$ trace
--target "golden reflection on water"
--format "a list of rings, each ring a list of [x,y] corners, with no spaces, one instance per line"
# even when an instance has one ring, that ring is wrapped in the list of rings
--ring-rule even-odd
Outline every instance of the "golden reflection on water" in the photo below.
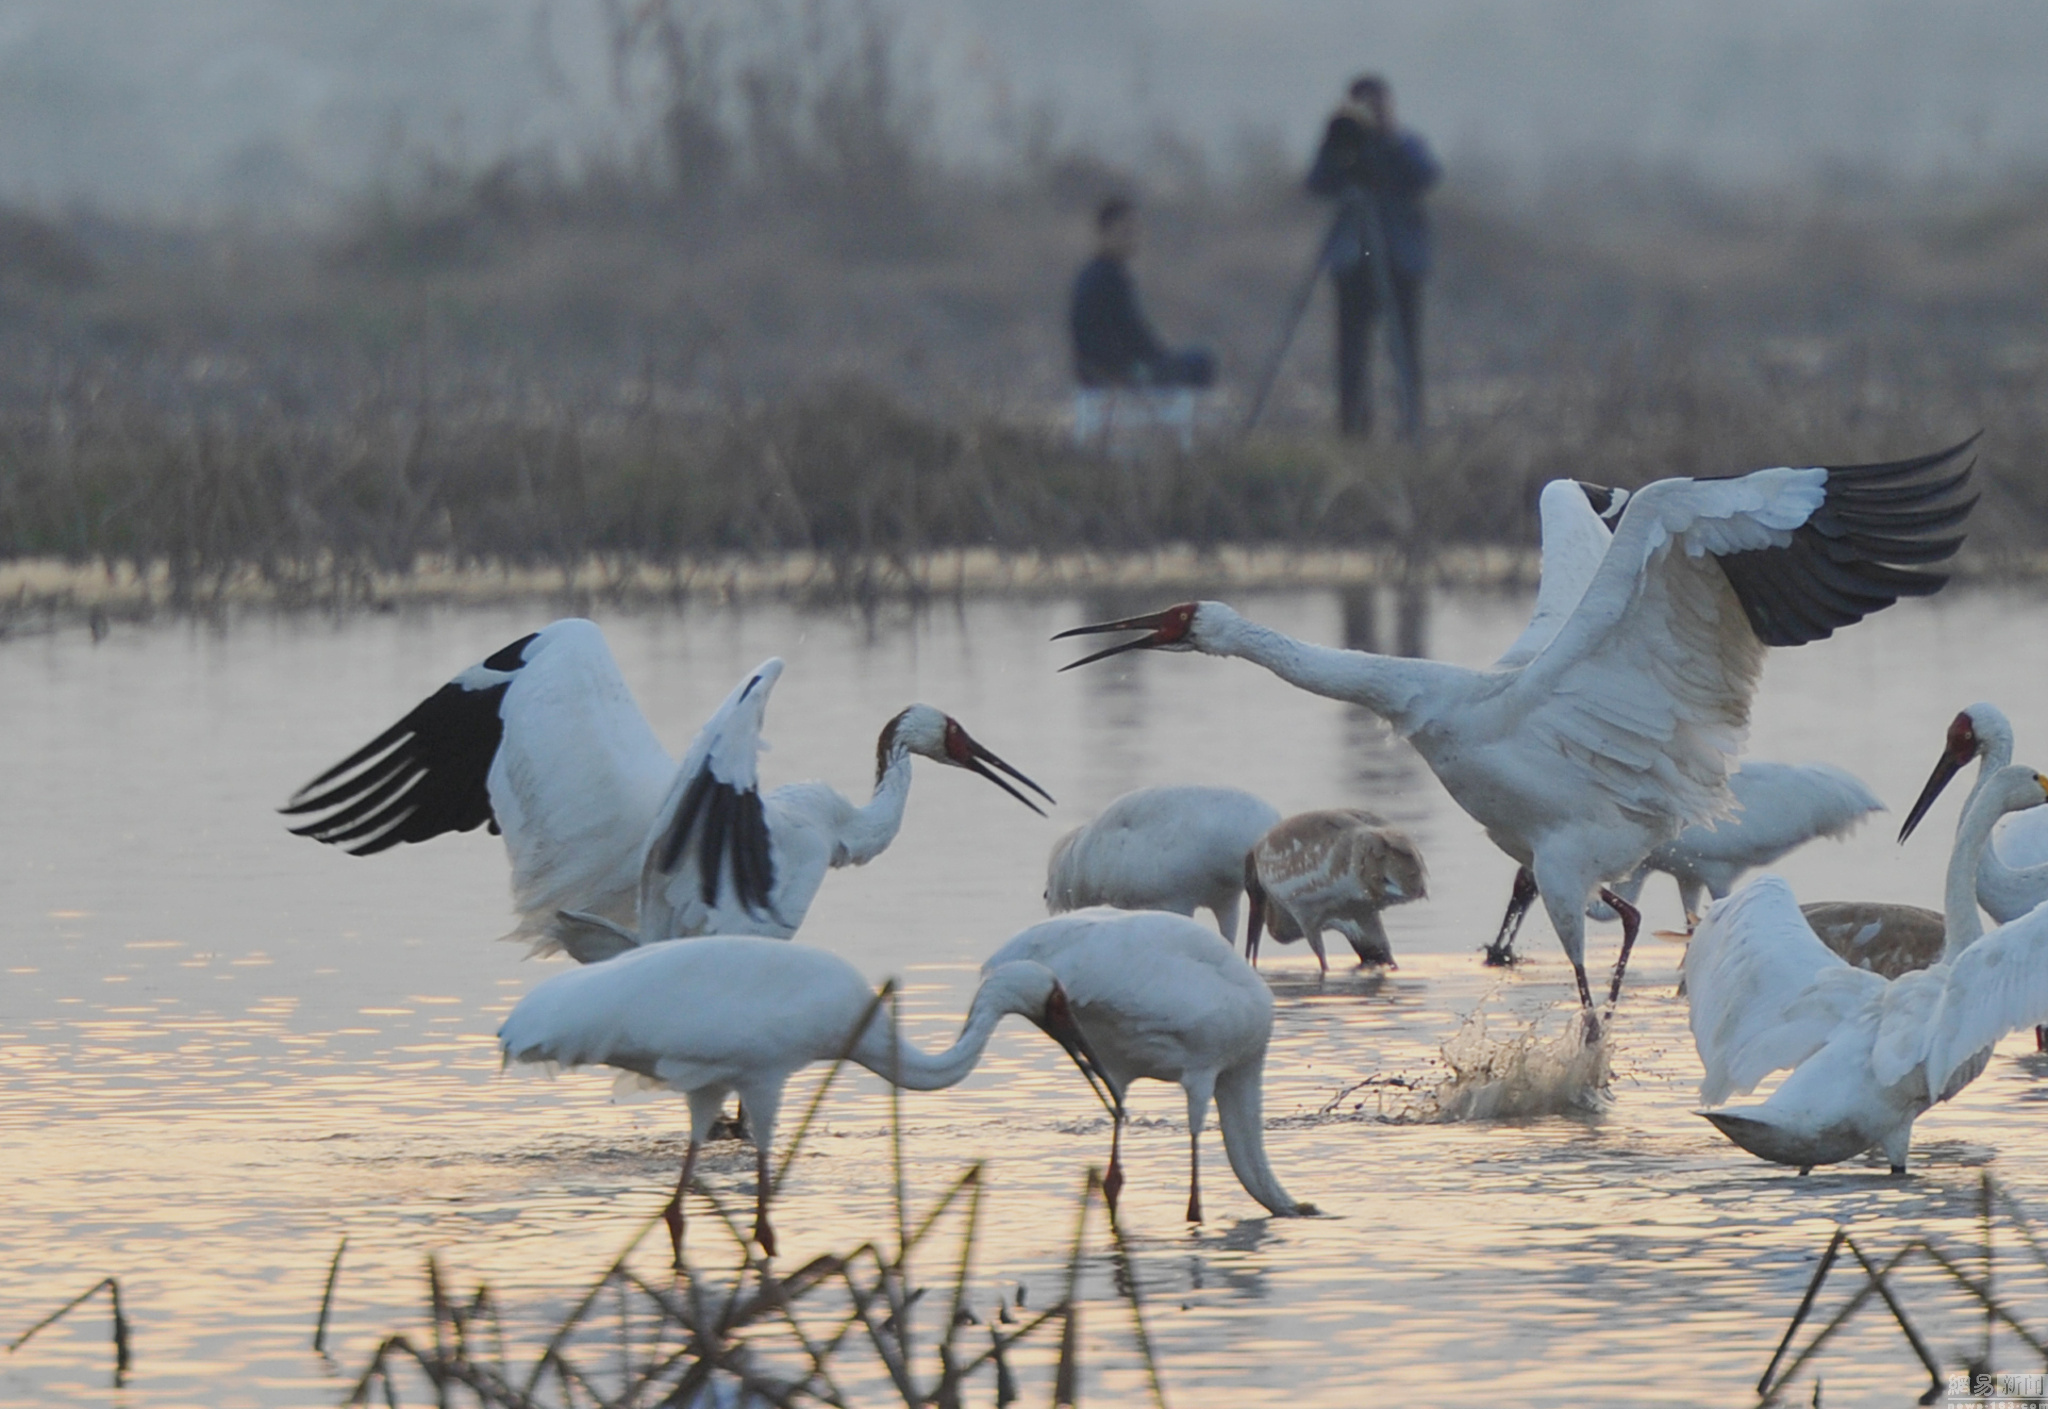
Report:
[[[1742,1156],[1691,1113],[1697,1076],[1670,945],[1643,945],[1616,1032],[1614,1102],[1598,1117],[1449,1126],[1384,1123],[1407,1097],[1396,1087],[1337,1094],[1372,1074],[1423,1077],[1463,1015],[1484,1004],[1504,1024],[1564,1001],[1564,969],[1540,918],[1524,934],[1533,963],[1505,978],[1477,967],[1511,871],[1383,728],[1234,663],[1161,658],[1060,678],[1046,637],[1086,609],[992,602],[880,632],[775,610],[607,622],[629,679],[672,748],[760,657],[791,659],[770,715],[769,782],[821,775],[851,793],[867,786],[874,730],[913,697],[946,707],[1064,800],[1043,823],[969,778],[922,769],[896,849],[827,883],[805,937],[905,982],[904,1012],[918,1041],[949,1041],[983,955],[1037,915],[1045,847],[1124,787],[1164,780],[1243,783],[1288,810],[1355,802],[1396,816],[1429,850],[1433,899],[1389,913],[1399,971],[1318,979],[1305,952],[1268,959],[1279,1015],[1268,1075],[1269,1150],[1285,1184],[1328,1216],[1271,1221],[1232,1182],[1214,1128],[1204,1140],[1207,1226],[1185,1227],[1186,1135],[1178,1090],[1140,1087],[1126,1144],[1125,1220],[1174,1404],[1744,1404],[1836,1218],[1882,1249],[1919,1230],[1972,1241],[1979,1167],[2048,1211],[2048,1177],[2034,1162],[2047,1066],[2015,1038],[1965,1096],[1922,1121],[1910,1180],[1859,1164],[1800,1179]],[[10,916],[0,933],[2,1339],[111,1272],[135,1322],[136,1374],[112,1397],[103,1309],[84,1308],[0,1364],[0,1403],[334,1404],[381,1334],[419,1323],[421,1258],[432,1249],[463,1285],[487,1280],[532,1337],[666,1198],[684,1123],[679,1101],[613,1104],[604,1075],[500,1073],[492,1031],[521,993],[553,969],[492,938],[508,925],[501,845],[481,833],[360,861],[286,836],[271,809],[296,785],[469,661],[532,627],[523,614],[477,613],[325,624],[248,623],[217,639],[179,629],[8,644],[3,677]],[[1912,794],[1955,707],[1988,696],[2016,710],[2044,694],[2033,652],[1979,659],[1969,645],[2038,604],[1954,593],[1774,660],[1757,713],[1759,755],[1840,761],[1897,804]],[[912,1200],[933,1199],[972,1158],[991,1160],[977,1283],[986,1301],[1021,1285],[1050,1302],[1082,1172],[1108,1150],[1102,1113],[1050,1043],[1015,1025],[962,1088],[904,1099]],[[894,1221],[885,1095],[865,1075],[834,1091],[777,1218],[790,1260],[849,1246]],[[1939,847],[1893,848],[1882,825],[1784,867],[1805,896],[1930,900],[1939,894]],[[1824,1361],[1828,1404],[1896,1403],[1915,1380],[1904,1344],[1870,1321]],[[1088,1267],[1090,1400],[1127,1403],[1139,1385],[1106,1256]],[[1517,629],[1513,600],[1440,603],[1433,637],[1448,658],[1482,661]],[[1342,626],[1334,601],[1303,595],[1250,603],[1264,620],[1329,640]],[[327,1366],[307,1346],[329,1257],[349,1237]],[[710,1152],[707,1177],[744,1198],[752,1159],[736,1144]],[[1976,1322],[1930,1310],[1926,1332],[1945,1353],[1973,1347]],[[1660,881],[1648,897],[1654,925],[1675,918]],[[2011,1291],[2048,1303],[2014,1268]]]

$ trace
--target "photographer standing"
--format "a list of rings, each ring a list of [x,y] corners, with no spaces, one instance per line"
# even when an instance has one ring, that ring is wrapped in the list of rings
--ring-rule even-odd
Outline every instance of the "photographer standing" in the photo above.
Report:
[[[1386,301],[1393,304],[1393,358],[1398,382],[1401,437],[1414,438],[1422,425],[1421,287],[1430,267],[1430,235],[1421,196],[1440,179],[1441,170],[1421,138],[1396,126],[1390,89],[1383,79],[1369,74],[1351,82],[1348,101],[1331,118],[1306,183],[1310,192],[1340,202],[1328,258],[1336,293],[1337,377],[1340,433],[1361,436],[1369,434],[1372,417],[1370,363],[1373,326]]]

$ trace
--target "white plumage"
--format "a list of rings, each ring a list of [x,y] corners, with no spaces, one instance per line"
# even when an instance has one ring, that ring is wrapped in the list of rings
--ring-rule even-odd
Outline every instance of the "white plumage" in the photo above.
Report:
[[[928,705],[912,704],[886,723],[877,742],[877,778],[872,798],[859,807],[822,781],[788,784],[762,796],[756,774],[764,712],[784,663],[772,658],[738,686],[698,734],[660,805],[644,854],[637,935],[613,935],[617,945],[707,934],[752,934],[787,939],[797,932],[828,870],[865,864],[891,845],[901,826],[911,780],[911,758],[917,755],[979,774],[1037,812],[1036,805],[990,770],[991,765],[1052,801],[1043,789],[972,739],[955,720]]]
[[[1629,877],[1612,887],[1625,900],[1635,903],[1650,873],[1663,873],[1674,877],[1689,925],[1699,916],[1705,897],[1724,899],[1746,872],[1772,863],[1814,839],[1847,837],[1869,814],[1887,810],[1862,782],[1844,770],[1827,764],[1786,764],[1749,759],[1727,779],[1735,810],[1730,816],[1688,826],[1676,838],[1655,848]],[[1594,918],[1613,918],[1600,907],[1595,907]]]
[[[1546,646],[1571,615],[1598,571],[1612,538],[1611,524],[1625,510],[1628,492],[1567,479],[1547,482],[1539,493],[1540,567],[1537,598],[1528,626],[1495,662],[1496,669],[1524,666]],[[1606,509],[1595,508],[1595,497],[1606,500]]]
[[[2007,768],[1981,788],[1962,817],[1949,867],[1945,911],[1947,939],[1943,962],[1888,980],[1849,965],[1815,938],[1783,879],[1766,874],[1710,909],[1690,944],[1685,962],[1694,1038],[1704,1069],[1700,1099],[1709,1107],[1752,1089],[1770,1072],[1790,1067],[1791,1073],[1762,1104],[1703,1112],[1732,1141],[1767,1160],[1806,1167],[1844,1160],[1874,1146],[1883,1149],[1895,1173],[1905,1169],[1914,1119],[1933,1104],[1951,1097],[1982,1071],[1999,1037],[2048,1017],[2048,909],[1982,935],[1974,895],[1976,866],[2000,815],[2048,801],[2048,780],[2026,768]]]
[[[1254,795],[1233,788],[1183,785],[1139,789],[1115,799],[1097,818],[1059,838],[1050,852],[1045,900],[1049,914],[1100,905],[1129,910],[1161,910],[1191,916],[1198,907],[1212,910],[1225,943],[1235,943],[1240,900],[1245,890],[1246,858],[1253,845],[1281,818],[1277,810]]]
[[[1201,1221],[1199,1140],[1213,1097],[1229,1163],[1246,1191],[1271,1212],[1285,1217],[1315,1212],[1283,1189],[1266,1158],[1262,1112],[1263,1068],[1272,1025],[1273,998],[1263,982],[1217,935],[1195,921],[1175,914],[1094,908],[1040,922],[1015,936],[984,964],[985,977],[1021,961],[1041,964],[1056,976],[1089,1050],[1117,1100],[1110,1168],[1104,1184],[1113,1211],[1121,1183],[1120,1146],[1123,1096],[1139,1077],[1175,1082],[1184,1088],[1190,1133],[1189,1221]]]
[[[1533,879],[1575,972],[1589,1022],[1593,1003],[1583,964],[1584,909],[1596,893],[1686,826],[1727,812],[1730,759],[1742,746],[1765,647],[1817,640],[1906,594],[1935,591],[1944,579],[1893,565],[1934,561],[1953,553],[1971,501],[1961,496],[1968,471],[1942,470],[1961,446],[1939,455],[1882,466],[1764,470],[1732,479],[1656,481],[1631,497],[1595,574],[1554,635],[1522,665],[1484,670],[1312,646],[1250,622],[1219,602],[1187,603],[1157,614],[1061,634],[1140,629],[1147,634],[1073,663],[1077,665],[1136,648],[1191,650],[1252,660],[1298,688],[1364,706],[1385,718],[1412,743],[1454,798]],[[1622,954],[1609,995],[1612,1002],[1638,925],[1635,910],[1607,893],[1625,922]]]
[[[1379,911],[1427,896],[1427,871],[1421,852],[1408,837],[1374,814],[1360,809],[1330,809],[1297,814],[1276,824],[1253,847],[1246,865],[1246,883],[1251,899],[1245,954],[1256,965],[1263,920],[1277,943],[1306,938],[1324,973],[1329,968],[1321,934],[1335,928],[1349,943],[1361,964],[1395,965]]]
[[[858,971],[841,958],[813,948],[760,937],[713,936],[687,944],[655,944],[555,975],[525,995],[497,1034],[507,1062],[604,1065],[686,1094],[691,1112],[691,1132],[676,1193],[667,1211],[678,1260],[682,1241],[682,1201],[697,1154],[728,1092],[737,1092],[757,1155],[757,1240],[771,1256],[776,1248],[768,1220],[769,1160],[783,1087],[794,1072],[814,1062],[846,1058],[907,1089],[928,1090],[954,1085],[974,1069],[998,1020],[1011,1013],[1024,1015],[1060,1041],[1088,1073],[1091,1061],[1054,976],[1045,966],[1024,962],[993,967],[978,990],[958,1040],[944,1053],[928,1054],[891,1034],[890,1014]]]
[[[2048,898],[2048,813],[2026,811],[2000,824],[1983,856],[1977,876],[1977,902],[1997,921],[2005,923],[2024,915]],[[1970,797],[1974,798],[1991,776],[2011,763],[2014,749],[2014,732],[2005,714],[1995,706],[1981,701],[1958,714],[1950,726],[1942,755],[1901,828],[1900,841],[1909,837],[1953,776],[1974,758],[1979,762],[1977,780]]]
[[[558,911],[571,908],[627,923],[635,916],[642,849],[676,768],[631,696],[599,627],[585,619],[565,619],[512,643],[459,674],[368,745],[298,790],[283,810],[289,814],[325,814],[291,830],[361,855],[487,824],[502,834],[511,864],[514,906],[520,919],[512,934],[549,951],[560,942]]]

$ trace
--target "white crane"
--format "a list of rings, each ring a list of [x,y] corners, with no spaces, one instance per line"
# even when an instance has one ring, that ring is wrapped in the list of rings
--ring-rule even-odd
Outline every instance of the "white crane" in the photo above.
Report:
[[[681,1091],[689,1101],[691,1131],[674,1197],[664,1210],[679,1267],[683,1234],[682,1203],[698,1153],[729,1091],[739,1094],[745,1127],[757,1150],[756,1240],[771,1257],[777,1249],[769,1220],[770,1158],[782,1090],[791,1075],[810,1063],[846,1058],[908,1090],[933,1090],[957,1084],[973,1070],[1000,1018],[1020,1014],[1058,1040],[1094,1083],[1098,1070],[1055,977],[1045,966],[1026,962],[997,966],[985,975],[957,1041],[943,1053],[930,1054],[892,1035],[890,1013],[855,967],[833,954],[806,946],[753,936],[714,936],[684,944],[655,944],[550,977],[519,1001],[497,1034],[506,1062],[612,1066],[631,1078]]]
[[[913,704],[883,729],[882,778],[868,809],[855,809],[822,783],[777,789],[763,814],[753,780],[761,708],[783,663],[772,660],[744,681],[701,731],[680,769],[652,734],[595,623],[570,618],[514,642],[457,676],[374,740],[297,791],[283,810],[290,815],[321,814],[291,831],[363,855],[486,824],[505,837],[519,922],[510,937],[531,939],[542,953],[567,944],[586,960],[627,946],[636,929],[663,938],[711,931],[793,934],[829,867],[864,863],[887,846],[900,823],[912,752],[980,773],[1021,797],[985,768],[984,760],[1028,783],[935,708]],[[665,910],[638,919],[651,844],[673,835],[680,803],[709,808],[709,816],[691,815],[699,850],[673,862],[714,897],[679,920]],[[690,867],[708,848],[727,863],[709,887]],[[655,894],[666,905],[674,891],[664,885]]]
[[[557,911],[570,907],[630,921],[634,914],[642,849],[675,767],[631,695],[599,627],[587,620],[566,618],[513,642],[466,669],[362,748],[299,789],[281,811],[293,815],[321,814],[291,831],[363,855],[484,825],[502,833],[510,861],[517,926],[509,937],[533,940],[545,951],[557,946]]]
[[[1746,872],[1769,865],[1816,838],[1845,838],[1870,814],[1887,810],[1862,782],[1844,770],[1827,764],[1788,764],[1749,759],[1727,778],[1735,809],[1733,815],[1688,826],[1676,838],[1653,849],[1632,874],[1612,887],[1623,899],[1635,904],[1649,875],[1656,871],[1673,876],[1690,931],[1703,908],[1702,898],[1725,899]],[[1602,907],[1593,907],[1592,919],[1613,919]]]
[[[1200,1138],[1213,1097],[1229,1163],[1245,1191],[1276,1216],[1298,1216],[1316,1212],[1287,1193],[1270,1167],[1263,1142],[1262,1084],[1274,1002],[1267,987],[1222,939],[1190,918],[1158,911],[1130,912],[1103,907],[1044,920],[1013,937],[982,967],[986,977],[1020,961],[1042,964],[1056,976],[1093,1059],[1114,1098],[1112,1153],[1103,1188],[1113,1212],[1121,1185],[1120,1142],[1125,1092],[1138,1077],[1175,1082],[1184,1088],[1190,1135],[1190,1190],[1186,1219],[1201,1222]]]
[[[1380,915],[1381,909],[1427,897],[1427,871],[1421,852],[1408,837],[1371,812],[1360,809],[1331,809],[1296,814],[1274,825],[1252,849],[1245,866],[1245,884],[1250,900],[1245,956],[1256,966],[1263,922],[1277,943],[1307,939],[1323,973],[1329,968],[1321,934],[1335,928],[1350,945],[1362,965],[1396,966]]]
[[[1233,788],[1183,785],[1144,788],[1120,796],[1093,820],[1061,837],[1051,849],[1044,900],[1053,915],[1099,904],[1129,910],[1161,910],[1191,916],[1198,907],[1212,910],[1225,943],[1235,943],[1240,901],[1246,886],[1246,858],[1253,845],[1281,818],[1277,809],[1251,794]]]
[[[1982,859],[1976,881],[1977,902],[1997,921],[2005,924],[2024,915],[2048,898],[2048,814],[2028,812],[2012,818],[1998,828]],[[1943,752],[1899,831],[1901,843],[1910,836],[1952,778],[1974,758],[1980,763],[1972,798],[2001,769],[2011,764],[2015,738],[2007,716],[1993,704],[1978,702],[1959,713],[1949,727]]]
[[[1485,670],[1310,645],[1249,621],[1219,602],[1186,603],[1149,616],[1076,628],[1060,636],[1130,630],[1146,633],[1072,663],[1067,669],[1135,649],[1191,650],[1252,660],[1298,688],[1369,708],[1406,736],[1454,798],[1532,878],[1573,968],[1589,1029],[1599,1028],[1583,960],[1585,907],[1596,894],[1623,917],[1624,936],[1607,1002],[1614,1003],[1641,917],[1606,885],[1689,825],[1727,811],[1729,761],[1743,743],[1765,647],[1816,641],[1905,595],[1931,594],[1946,578],[1906,566],[1945,560],[1961,544],[1955,530],[1975,502],[1963,493],[1970,469],[1945,469],[1969,442],[1932,455],[1885,465],[1769,469],[1729,479],[1666,479],[1632,494],[1594,577],[1557,631],[1525,664]]]
[[[1791,1072],[1762,1104],[1701,1112],[1734,1142],[1761,1158],[1806,1169],[1880,1147],[1896,1175],[1906,1168],[1913,1121],[1933,1104],[1950,1098],[1982,1072],[1996,1042],[2008,1032],[2048,1019],[2048,910],[1982,934],[1975,895],[1976,866],[2000,815],[2048,802],[2048,779],[2024,767],[2008,767],[1980,787],[1959,824],[1945,892],[1946,943],[1942,962],[1889,980],[1849,965],[1814,937],[1783,880],[1767,873],[1709,911],[1688,947],[1685,968],[1690,991],[1690,1023],[1704,1068],[1701,1101],[1710,1107],[1753,1087],[1776,1069]]]
[[[1634,905],[1650,871],[1670,873],[1678,885],[1689,931],[1698,914],[1702,891],[1716,899],[1726,896],[1744,872],[1770,863],[1817,836],[1844,836],[1866,812],[1884,808],[1854,776],[1826,765],[1790,765],[1750,760],[1727,778],[1735,814],[1687,826],[1678,837],[1654,849],[1629,877],[1614,884],[1614,892]],[[1626,492],[1563,479],[1546,484],[1540,496],[1541,566],[1538,601],[1529,626],[1496,663],[1496,669],[1526,664],[1551,640],[1589,586],[1612,538],[1610,526],[1625,508]],[[1514,962],[1513,943],[1536,890],[1534,879],[1525,869],[1519,871],[1500,931],[1485,951],[1488,965],[1505,966]],[[1618,918],[1612,908],[1598,901],[1587,907],[1588,917],[1603,922]]]
[[[2022,917],[2048,898],[2048,813],[2027,811],[2007,819],[1995,830],[1980,863],[1976,880],[1976,902],[1998,922],[2005,924]],[[1971,799],[1997,771],[2011,764],[2014,746],[2013,730],[2006,715],[1993,704],[1979,701],[1958,714],[1950,726],[1942,754],[1899,832],[1901,843],[1909,837],[1954,775],[1974,757],[1980,764]],[[1891,947],[1905,954],[1910,927],[1894,922],[1883,933]],[[2048,1027],[2036,1027],[2037,1049],[2048,1053]]]
[[[912,704],[886,723],[876,742],[876,783],[870,801],[858,806],[822,781],[786,784],[762,796],[757,775],[764,711],[784,663],[771,658],[735,690],[699,732],[661,805],[644,858],[637,940],[641,943],[705,934],[752,934],[787,940],[798,930],[828,870],[865,864],[891,845],[901,826],[912,774],[911,760],[918,755],[983,776],[1042,817],[1041,809],[992,769],[999,770],[1053,801],[1041,787],[974,740],[957,721],[929,705]]]

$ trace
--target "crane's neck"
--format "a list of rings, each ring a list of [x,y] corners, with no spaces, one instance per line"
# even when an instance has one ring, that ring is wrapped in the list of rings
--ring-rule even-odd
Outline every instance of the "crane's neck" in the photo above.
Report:
[[[1976,875],[1976,893],[1979,904],[1999,923],[2008,923],[2031,910],[2048,892],[2048,862],[2018,869],[2004,862],[1993,839],[1984,846]],[[1992,775],[2010,763],[2014,747],[2009,730],[1988,726],[1978,730],[1983,743],[1976,780],[1964,810],[1982,793]]]
[[[912,1090],[935,1090],[953,1086],[965,1078],[978,1062],[998,1022],[1009,1010],[985,987],[976,997],[958,1039],[945,1052],[928,1053],[901,1037],[892,1042],[891,1025],[888,1013],[879,1011],[851,1055],[853,1061],[898,1086]]]
[[[835,859],[835,865],[863,865],[885,850],[893,842],[902,824],[912,773],[911,754],[899,747],[893,750],[879,776],[870,801],[864,806],[852,810],[838,840],[842,859]]]
[[[1271,1167],[1264,1149],[1262,1103],[1263,1060],[1253,1064],[1233,1068],[1218,1075],[1215,1091],[1217,1115],[1229,1164],[1243,1188],[1272,1213],[1288,1217],[1305,1210],[1282,1186]]]
[[[1257,663],[1299,689],[1360,705],[1385,718],[1405,735],[1420,726],[1456,678],[1476,675],[1445,664],[1312,645],[1248,620],[1220,604],[1204,603],[1196,649],[1211,654],[1235,657]]]
[[[1992,770],[1985,771],[1974,788],[1959,821],[1947,874],[1944,909],[1946,932],[1943,956],[1944,962],[1951,961],[1984,933],[1977,901],[1976,884],[1981,860],[1988,847],[1993,828],[2007,809],[1985,789]]]

